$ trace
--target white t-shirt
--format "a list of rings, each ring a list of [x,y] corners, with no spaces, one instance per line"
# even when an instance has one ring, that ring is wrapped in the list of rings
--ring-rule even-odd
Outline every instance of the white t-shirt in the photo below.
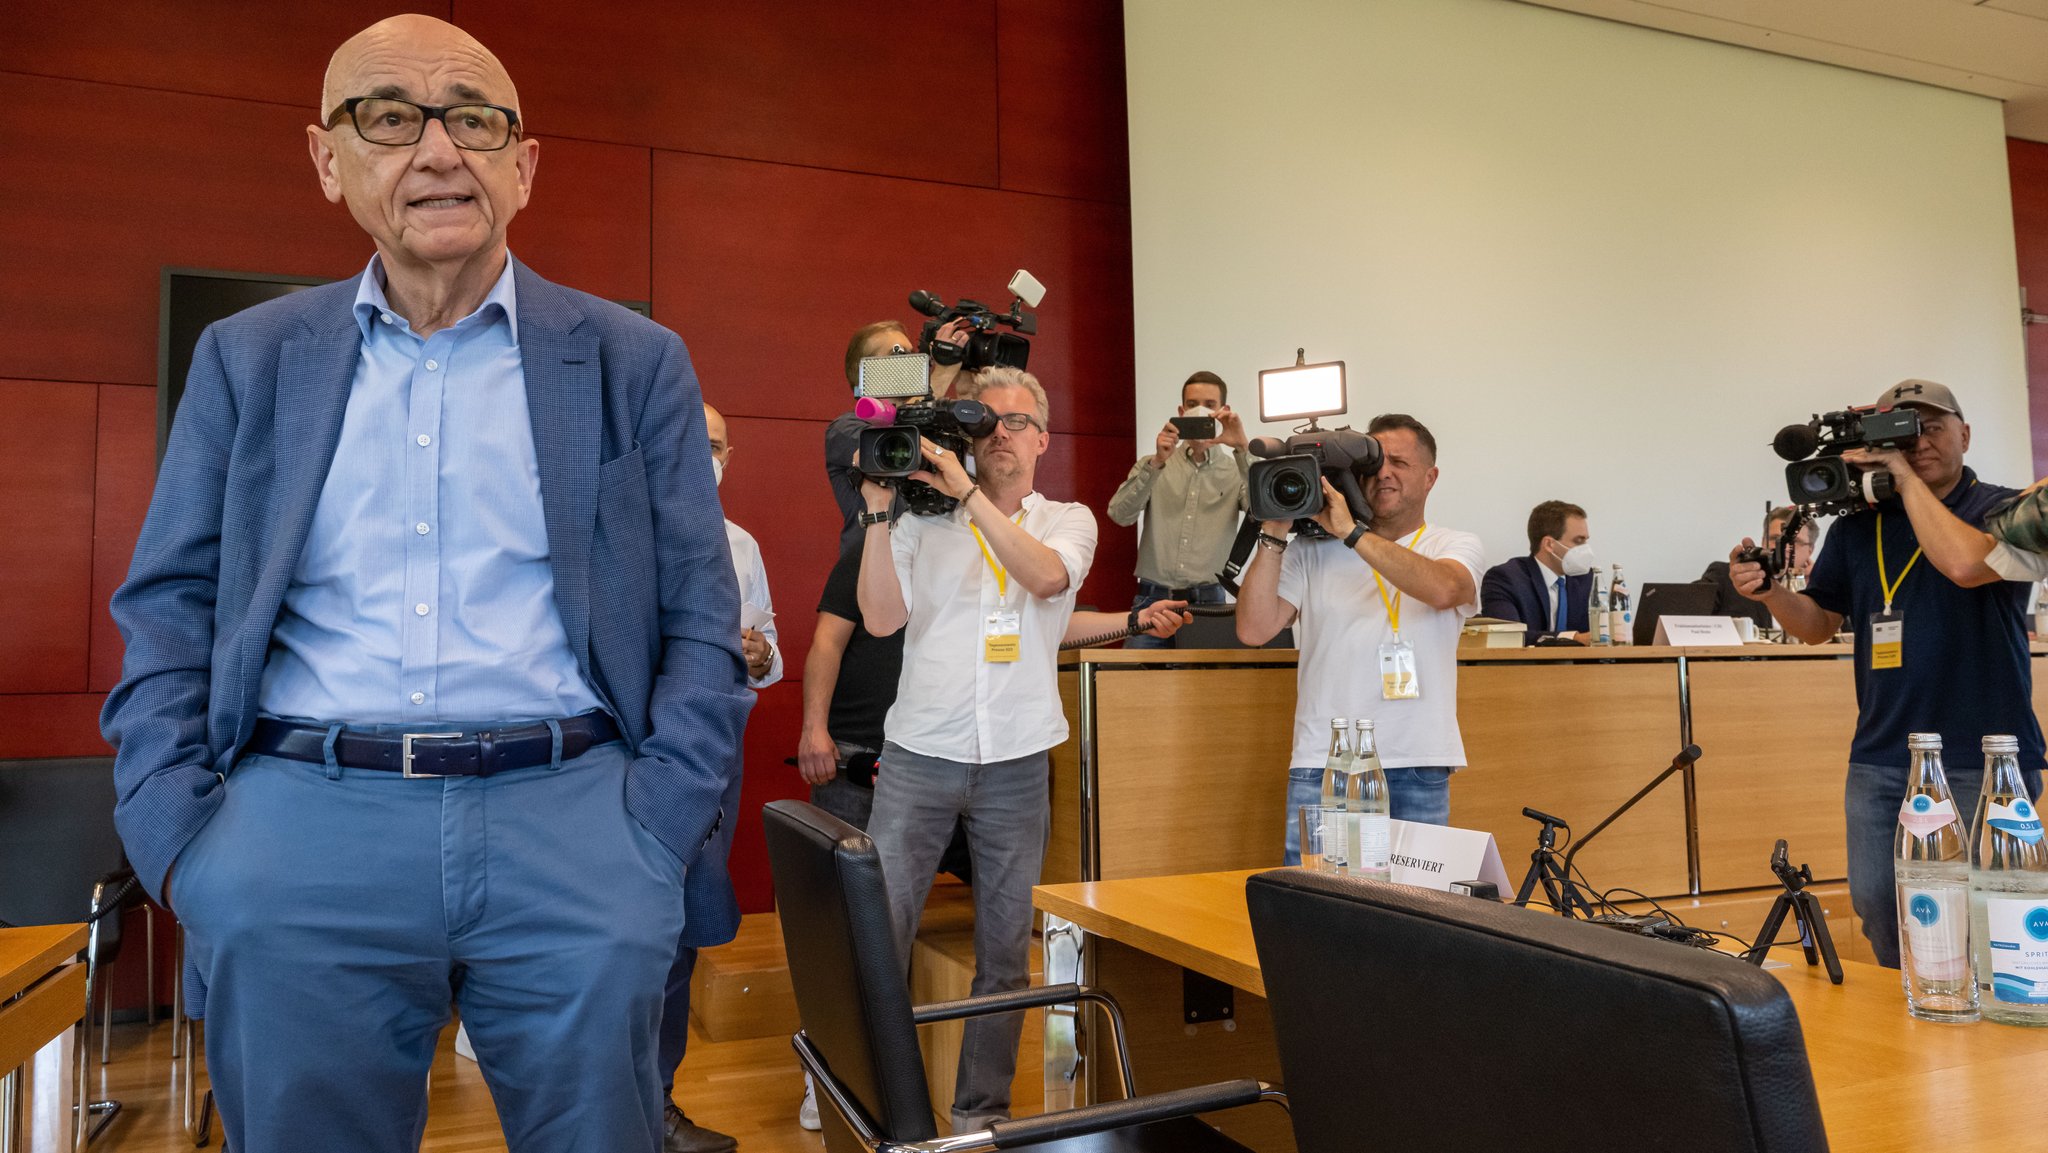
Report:
[[[1410,596],[1400,599],[1401,638],[1414,649],[1420,697],[1401,700],[1383,700],[1379,660],[1380,645],[1391,642],[1393,631],[1372,568],[1339,540],[1295,538],[1283,554],[1277,595],[1299,611],[1295,634],[1299,651],[1297,697],[1291,766],[1322,766],[1327,756],[1331,718],[1374,720],[1380,761],[1387,768],[1465,765],[1465,756],[1457,720],[1457,648],[1463,621],[1479,612],[1478,592],[1485,550],[1475,534],[1429,525],[1412,549],[1424,558],[1456,560],[1472,574],[1474,599],[1448,610],[1435,609]],[[1385,591],[1390,600],[1400,591],[1386,581]]]
[[[986,620],[999,606],[998,582],[963,508],[944,518],[904,514],[891,529],[892,555],[908,613],[898,694],[885,720],[885,738],[912,752],[962,763],[982,764],[1014,759],[1054,747],[1069,736],[1057,684],[1057,652],[1097,546],[1097,528],[1093,514],[1085,505],[1050,501],[1033,492],[1022,500],[1021,528],[1058,554],[1069,576],[1066,590],[1048,601],[1029,594],[1009,578],[1007,606],[1020,614],[1019,660],[993,663],[983,659]]]

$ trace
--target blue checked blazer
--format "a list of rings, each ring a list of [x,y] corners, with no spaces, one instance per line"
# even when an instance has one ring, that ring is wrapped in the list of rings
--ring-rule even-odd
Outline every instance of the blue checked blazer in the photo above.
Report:
[[[580,670],[614,714],[635,754],[627,782],[627,808],[687,864],[685,944],[719,944],[736,932],[739,911],[725,866],[739,799],[741,734],[752,702],[739,645],[739,598],[710,461],[699,388],[686,349],[677,335],[614,304],[548,282],[514,260],[522,354],[558,608]],[[174,859],[221,803],[215,787],[251,734],[272,627],[298,563],[336,447],[360,351],[352,278],[259,305],[209,327],[198,346],[128,578],[111,601],[126,646],[123,675],[101,714],[102,731],[116,748],[116,820],[136,872],[156,896]]]

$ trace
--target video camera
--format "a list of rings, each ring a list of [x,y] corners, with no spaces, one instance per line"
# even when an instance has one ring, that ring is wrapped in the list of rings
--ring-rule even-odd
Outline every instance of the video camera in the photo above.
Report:
[[[1786,477],[1791,502],[1813,516],[1856,514],[1896,494],[1894,478],[1884,469],[1857,467],[1840,459],[1843,452],[1860,448],[1897,449],[1907,447],[1921,435],[1920,412],[1910,407],[1883,409],[1870,406],[1817,414],[1810,422],[1783,427],[1772,441],[1773,450],[1787,462]]]
[[[928,357],[922,354],[900,354],[862,359],[854,414],[871,426],[861,432],[858,445],[860,471],[872,481],[899,489],[911,513],[928,516],[949,514],[959,502],[925,482],[910,479],[912,473],[929,470],[919,438],[929,439],[964,462],[971,453],[973,439],[992,434],[998,420],[984,404],[972,399],[933,400],[928,381]]]
[[[1312,518],[1324,508],[1320,480],[1326,476],[1341,495],[1358,523],[1370,525],[1370,507],[1364,492],[1365,481],[1380,470],[1383,455],[1376,439],[1345,426],[1330,431],[1318,428],[1316,417],[1342,414],[1349,408],[1343,361],[1307,364],[1304,350],[1298,348],[1296,365],[1259,372],[1260,419],[1265,422],[1307,418],[1308,423],[1284,441],[1268,437],[1253,438],[1248,445],[1251,455],[1261,458],[1248,473],[1248,520],[1253,523],[1292,519],[1295,533],[1312,538],[1329,535]]]
[[[910,294],[909,305],[928,318],[919,334],[919,349],[941,365],[960,364],[969,373],[994,366],[1026,368],[1030,349],[1025,335],[1036,335],[1036,316],[1023,310],[1037,307],[1046,290],[1028,271],[1019,269],[1007,284],[1013,298],[1007,313],[998,313],[976,301],[963,298],[950,307],[932,293],[920,289]],[[955,320],[965,320],[973,330],[964,346],[935,340],[939,328]],[[998,331],[998,326],[1013,328],[1012,334]]]

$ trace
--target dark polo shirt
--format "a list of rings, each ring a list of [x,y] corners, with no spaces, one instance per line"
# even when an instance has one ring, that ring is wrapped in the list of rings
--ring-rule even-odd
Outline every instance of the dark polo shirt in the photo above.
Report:
[[[1902,504],[1895,499],[1868,511],[1837,520],[1815,562],[1806,592],[1819,606],[1842,615],[1855,637],[1855,677],[1860,716],[1850,753],[1851,762],[1904,769],[1910,764],[1906,737],[1913,732],[1940,732],[1951,771],[1972,771],[1986,733],[2018,736],[2022,769],[2039,769],[2044,763],[2043,736],[2034,712],[2024,611],[2029,589],[2024,582],[2000,582],[1967,590],[1946,579],[1924,555],[1907,573],[1893,600],[1894,611],[1904,614],[1902,668],[1870,669],[1871,617],[1884,608],[1877,563],[1877,531],[1882,517],[1885,575],[1896,582],[1920,545]],[[1967,469],[1943,503],[1959,520],[1980,527],[1989,509],[2017,490],[1979,482],[1973,470]]]

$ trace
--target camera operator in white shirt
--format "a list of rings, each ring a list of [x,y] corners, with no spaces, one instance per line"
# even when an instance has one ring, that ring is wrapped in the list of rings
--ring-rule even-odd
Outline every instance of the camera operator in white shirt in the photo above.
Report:
[[[898,696],[888,713],[869,826],[888,885],[891,920],[901,957],[908,957],[937,861],[964,816],[972,861],[976,932],[975,996],[1027,987],[1033,888],[1039,877],[1049,822],[1048,751],[1069,736],[1057,688],[1057,651],[1064,638],[1113,631],[1134,618],[1169,636],[1183,621],[1180,602],[1163,602],[1133,614],[1076,613],[1073,606],[1098,542],[1095,517],[1085,505],[1048,500],[1033,490],[1036,463],[1048,446],[1049,402],[1037,379],[1019,369],[989,368],[956,384],[956,396],[981,400],[998,419],[994,430],[974,443],[975,474],[930,439],[922,443],[928,469],[912,476],[962,503],[947,515],[887,517],[895,492],[871,480],[863,481],[865,549],[857,589],[865,628],[878,637],[906,629]],[[1023,1015],[1013,1013],[967,1021],[951,1113],[956,1135],[1007,1117]]]
[[[1323,479],[1323,508],[1315,518],[1329,537],[1285,539],[1291,522],[1267,521],[1238,593],[1237,636],[1248,645],[1261,645],[1298,618],[1298,688],[1286,811],[1286,863],[1299,863],[1298,806],[1318,804],[1332,717],[1373,719],[1378,753],[1388,778],[1394,819],[1447,825],[1449,774],[1465,762],[1456,713],[1456,650],[1463,621],[1476,613],[1485,550],[1476,535],[1427,523],[1424,506],[1437,477],[1435,437],[1418,420],[1400,413],[1375,417],[1367,430],[1381,445],[1384,463],[1365,488],[1373,519],[1369,529],[1357,523],[1343,497]],[[1384,675],[1389,668],[1407,673],[1405,682]]]

